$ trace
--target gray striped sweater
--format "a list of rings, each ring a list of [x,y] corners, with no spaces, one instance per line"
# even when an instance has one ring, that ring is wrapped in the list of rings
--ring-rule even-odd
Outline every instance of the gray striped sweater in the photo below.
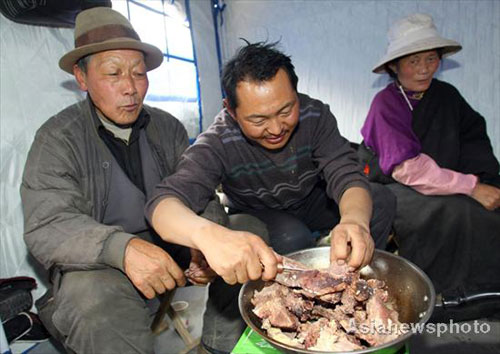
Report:
[[[286,146],[278,151],[268,150],[246,139],[239,127],[225,109],[217,115],[213,124],[203,133],[199,135],[195,143],[185,151],[174,174],[166,178],[156,188],[154,196],[148,203],[146,213],[150,216],[158,202],[168,196],[176,196],[197,214],[203,210],[220,183],[231,207],[244,211],[260,209],[278,209],[283,210],[300,208],[315,185],[322,180],[326,180],[326,193],[337,202],[348,187],[359,186],[369,190],[369,185],[357,160],[357,156],[347,140],[340,135],[335,118],[326,104],[299,93],[300,112],[299,123]]]

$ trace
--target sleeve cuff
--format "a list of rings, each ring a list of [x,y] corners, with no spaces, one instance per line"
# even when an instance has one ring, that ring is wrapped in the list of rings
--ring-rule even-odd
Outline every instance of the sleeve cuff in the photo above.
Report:
[[[166,198],[165,196],[158,196],[148,201],[145,207],[145,216],[150,225],[152,225],[152,219],[153,213],[157,206],[162,200]]]
[[[465,176],[467,176],[467,180],[468,181],[464,182],[464,194],[471,196],[474,189],[479,181],[479,179],[477,176],[470,174]]]
[[[111,234],[105,242],[102,254],[102,260],[105,264],[115,268],[119,269],[124,272],[124,266],[123,262],[124,260],[125,250],[130,240],[135,237],[134,235],[122,232],[117,232],[112,234]]]

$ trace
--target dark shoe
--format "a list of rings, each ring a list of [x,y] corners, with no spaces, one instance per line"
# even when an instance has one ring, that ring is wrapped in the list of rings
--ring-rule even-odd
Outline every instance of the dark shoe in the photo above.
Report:
[[[28,277],[20,276],[22,277],[0,278],[0,317],[2,321],[6,321],[18,315],[20,312],[27,311],[33,306],[33,299],[31,294],[31,290],[35,289],[37,286],[35,279]]]
[[[30,291],[23,289],[6,289],[4,290],[0,290],[0,318],[4,321],[10,320],[20,313],[24,311],[28,311],[32,307],[33,303],[33,299]]]

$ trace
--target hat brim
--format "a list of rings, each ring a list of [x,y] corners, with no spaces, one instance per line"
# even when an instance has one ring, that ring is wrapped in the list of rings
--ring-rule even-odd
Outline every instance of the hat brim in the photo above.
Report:
[[[449,56],[456,53],[462,49],[462,47],[459,43],[455,41],[442,38],[433,38],[431,39],[427,39],[412,43],[413,44],[401,48],[396,51],[390,53],[386,53],[383,57],[372,70],[373,73],[377,73],[381,74],[386,72],[384,65],[396,59],[412,54],[423,51],[435,49],[442,49],[442,56],[444,57]]]
[[[163,53],[156,47],[152,45],[128,38],[117,38],[103,42],[91,44],[79,47],[69,52],[62,56],[59,62],[59,67],[63,70],[73,75],[73,66],[78,60],[88,55],[108,50],[127,49],[137,50],[144,53],[144,58],[147,71],[152,70],[160,66],[163,60]]]

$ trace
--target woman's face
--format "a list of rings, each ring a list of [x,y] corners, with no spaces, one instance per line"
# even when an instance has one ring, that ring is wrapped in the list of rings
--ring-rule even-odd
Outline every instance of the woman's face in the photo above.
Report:
[[[396,74],[400,83],[406,90],[419,92],[427,90],[431,83],[434,74],[437,70],[439,66],[440,60],[437,50],[430,50],[409,55],[400,59],[395,63],[388,65]]]

